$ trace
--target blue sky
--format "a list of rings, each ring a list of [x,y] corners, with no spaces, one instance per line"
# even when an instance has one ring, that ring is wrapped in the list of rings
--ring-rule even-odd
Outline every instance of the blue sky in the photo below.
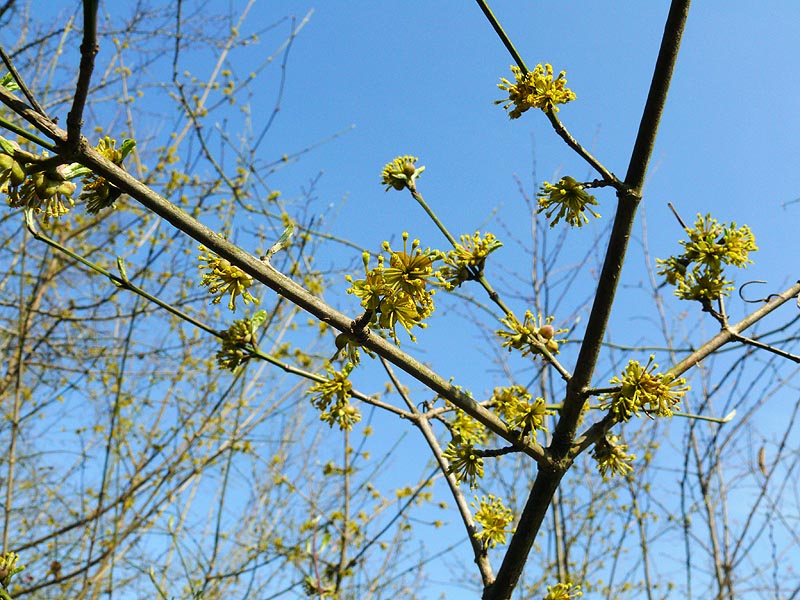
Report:
[[[454,230],[469,231],[479,226],[495,206],[514,216],[518,198],[513,173],[530,182],[531,154],[535,148],[539,179],[551,179],[556,172],[586,175],[589,170],[568,152],[550,130],[543,116],[532,112],[513,122],[491,101],[503,97],[495,86],[501,76],[508,76],[511,61],[476,5],[470,2],[411,2],[395,5],[370,2],[272,2],[256,8],[272,14],[315,12],[291,51],[285,101],[275,132],[274,147],[280,152],[282,138],[295,145],[310,144],[352,124],[355,128],[338,140],[315,151],[303,167],[326,171],[319,188],[332,203],[349,196],[337,227],[367,245],[402,228],[419,230],[421,214],[396,197],[384,196],[376,181],[382,165],[397,154],[414,153],[428,166],[423,182],[425,196],[446,214]],[[654,239],[654,251],[667,252],[680,230],[672,230],[665,202],[673,201],[688,221],[697,212],[711,211],[721,219],[751,224],[762,244],[753,276],[773,280],[789,276],[785,259],[796,208],[784,210],[779,205],[798,196],[793,166],[797,164],[800,118],[796,110],[792,42],[800,9],[795,3],[776,3],[769,12],[756,10],[751,3],[727,2],[724,10],[700,3],[692,10],[644,200],[650,221],[664,224],[666,237]],[[529,65],[547,61],[564,70],[579,100],[563,108],[560,116],[572,132],[618,175],[624,174],[647,89],[667,8],[665,1],[602,5],[595,3],[494,2],[493,9]],[[613,199],[607,198],[604,214],[611,215]],[[296,181],[297,169],[288,174]]]

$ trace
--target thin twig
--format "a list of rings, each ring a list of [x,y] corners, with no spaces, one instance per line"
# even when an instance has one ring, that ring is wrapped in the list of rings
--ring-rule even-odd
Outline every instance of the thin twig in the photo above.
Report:
[[[41,115],[46,116],[46,114],[16,69],[13,63],[1,45],[0,47],[0,57],[11,75],[23,93],[33,109],[40,113]]]

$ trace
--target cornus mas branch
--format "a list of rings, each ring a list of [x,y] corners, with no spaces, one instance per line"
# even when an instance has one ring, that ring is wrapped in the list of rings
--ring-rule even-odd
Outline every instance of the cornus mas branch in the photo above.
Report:
[[[690,5],[690,0],[673,0],[670,7],[649,91],[631,157],[623,188],[617,188],[618,205],[603,265],[584,338],[572,377],[568,383],[565,398],[550,448],[553,460],[553,468],[546,468],[541,461],[529,496],[494,583],[486,587],[483,596],[484,600],[507,600],[516,587],[535,539],[561,480],[571,464],[570,453],[576,433],[577,425],[600,352],[626,255],[629,240],[645,177],[657,134]]]
[[[82,137],[77,145],[68,144],[67,133],[48,118],[39,114],[5,89],[0,87],[0,101],[17,114],[31,123],[44,135],[54,141],[64,162],[77,162],[91,169],[150,210],[167,220],[174,226],[304,310],[342,332],[350,332],[354,323],[353,319],[337,311],[274,268],[229,242],[162,197],[99,153]],[[533,442],[520,441],[500,419],[451,383],[389,342],[376,335],[367,335],[362,344],[413,377],[484,425],[500,437],[510,442],[541,464],[550,464],[541,446]]]

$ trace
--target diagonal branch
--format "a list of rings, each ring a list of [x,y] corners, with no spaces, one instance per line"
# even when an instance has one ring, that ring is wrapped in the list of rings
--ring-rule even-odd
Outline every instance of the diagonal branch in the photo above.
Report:
[[[220,256],[226,259],[277,293],[323,322],[343,332],[350,332],[353,323],[351,318],[336,310],[301,286],[269,265],[231,243],[165,199],[120,167],[114,164],[92,147],[81,137],[75,149],[67,143],[67,133],[48,119],[40,115],[0,86],[0,102],[31,123],[44,135],[53,140],[62,150],[64,160],[74,160],[103,176],[112,184],[173,225]],[[540,463],[548,465],[550,461],[541,446],[534,442],[522,441],[493,413],[456,386],[388,341],[365,330],[366,335],[363,345],[383,357],[480,422],[503,439],[507,440]]]

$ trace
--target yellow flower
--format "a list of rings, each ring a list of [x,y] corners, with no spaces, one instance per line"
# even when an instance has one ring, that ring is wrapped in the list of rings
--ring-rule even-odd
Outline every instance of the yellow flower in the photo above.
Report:
[[[44,212],[43,222],[46,226],[51,218],[59,218],[68,213],[74,202],[71,196],[76,191],[76,185],[68,180],[75,168],[73,165],[60,165],[56,168],[44,172],[40,171],[29,174],[23,184],[19,187],[18,192],[9,188],[9,205],[13,207],[26,207],[37,213]]]
[[[354,424],[361,420],[361,416],[357,408],[353,407],[349,402],[352,391],[352,384],[348,378],[350,373],[354,367],[351,363],[347,363],[341,371],[335,371],[329,362],[325,366],[328,376],[326,381],[316,383],[307,390],[312,397],[311,404],[321,411],[320,419],[332,426],[337,423],[341,430],[351,430]]]
[[[513,521],[513,512],[504,506],[501,498],[490,495],[479,498],[475,495],[475,500],[479,502],[474,518],[477,523],[481,525],[482,530],[475,535],[482,543],[484,548],[492,548],[499,544],[504,544],[506,540],[506,534],[514,533],[514,529],[508,527]],[[475,502],[471,502],[472,507],[476,508]]]
[[[407,294],[419,303],[424,305],[432,300],[426,290],[427,280],[435,276],[432,266],[433,259],[439,256],[429,251],[424,252],[419,249],[420,244],[419,240],[413,240],[410,253],[406,245],[410,234],[403,232],[403,252],[393,252],[388,243],[384,243],[384,250],[390,253],[389,267],[385,268],[383,272],[384,282],[393,293],[401,291]]]
[[[690,388],[684,378],[677,379],[669,373],[663,374],[656,372],[658,365],[654,363],[654,356],[651,355],[647,364],[643,366],[637,361],[631,360],[620,377],[613,377],[611,384],[620,386],[620,390],[604,397],[603,409],[608,409],[620,421],[627,421],[633,416],[637,416],[641,410],[649,416],[670,417],[673,413],[673,409]]]
[[[556,330],[551,324],[553,320],[552,316],[543,321],[541,316],[535,317],[530,311],[526,311],[523,322],[519,322],[511,312],[500,321],[508,329],[496,331],[497,335],[504,339],[502,346],[508,348],[510,352],[512,349],[519,350],[523,356],[530,354],[542,354],[543,348],[555,355],[559,352],[559,344],[565,340],[556,340],[555,336],[567,332],[566,328]]]
[[[426,168],[423,166],[417,168],[415,164],[419,159],[413,156],[406,155],[397,157],[390,163],[386,164],[382,172],[382,178],[381,183],[386,186],[386,191],[392,189],[401,190],[407,187],[413,189],[416,180]]]
[[[484,474],[483,458],[476,454],[473,444],[464,442],[456,437],[449,443],[443,455],[450,463],[448,469],[448,473],[454,475],[457,482],[460,483],[466,480],[473,489],[477,486],[477,478],[482,478]]]
[[[548,592],[543,600],[570,600],[582,596],[581,586],[572,584],[570,581],[565,583],[559,583],[554,586],[548,586],[547,589]]]
[[[484,444],[487,440],[488,431],[485,426],[471,417],[462,410],[456,409],[456,416],[450,427],[456,436],[464,442],[475,444]]]
[[[758,250],[751,229],[745,225],[737,228],[736,223],[722,224],[709,215],[703,216],[698,214],[694,227],[686,230],[689,237],[688,241],[681,240],[685,252],[681,255],[657,260],[659,274],[664,276],[668,284],[676,286],[675,295],[682,299],[697,300],[706,303],[727,295],[733,289],[732,282],[724,277],[724,266],[745,267],[753,262],[749,257],[750,252]]]
[[[88,214],[96,214],[103,208],[111,207],[121,194],[121,190],[114,186],[103,177],[92,172],[82,179],[82,191],[78,199],[86,201],[86,206]],[[135,140],[125,139],[120,149],[116,149],[116,140],[106,136],[98,142],[96,150],[108,160],[116,165],[121,166],[124,159],[135,147]]]
[[[545,212],[548,219],[558,211],[554,220],[550,222],[551,227],[555,226],[562,218],[572,226],[581,227],[590,221],[585,213],[589,212],[596,218],[601,217],[588,206],[598,205],[594,196],[590,195],[584,190],[582,185],[573,178],[566,176],[554,185],[544,182],[538,195],[538,213]]]
[[[503,104],[504,110],[514,105],[513,109],[509,111],[509,118],[514,119],[520,117],[522,113],[531,108],[539,108],[545,112],[551,111],[558,112],[557,104],[564,104],[575,99],[576,95],[566,86],[565,71],[561,71],[557,78],[553,79],[553,67],[549,64],[544,65],[538,64],[533,71],[524,74],[518,66],[510,66],[515,78],[515,84],[502,77],[498,88],[508,92],[508,99],[495,101],[495,104]]]
[[[198,247],[201,252],[197,259],[206,263],[199,266],[200,270],[206,269],[208,272],[202,275],[201,285],[208,287],[210,294],[215,295],[212,304],[218,304],[226,294],[230,294],[228,307],[231,311],[235,310],[235,298],[240,295],[245,304],[252,302],[257,304],[259,300],[251,295],[247,289],[253,284],[253,278],[227,260],[220,257],[202,245]]]
[[[632,472],[633,468],[630,463],[636,459],[635,455],[626,453],[628,446],[624,444],[618,443],[618,436],[607,436],[599,440],[595,445],[592,456],[597,462],[598,469],[604,479],[617,475],[624,476]]]
[[[370,323],[388,331],[393,339],[397,342],[396,327],[398,323],[406,329],[413,342],[415,338],[411,333],[412,326],[425,327],[424,321],[434,310],[433,291],[428,288],[428,283],[444,284],[440,274],[433,270],[433,262],[441,258],[441,253],[429,249],[422,251],[418,240],[413,240],[410,250],[407,245],[409,234],[403,232],[403,250],[395,253],[386,241],[383,245],[384,250],[389,253],[389,267],[385,266],[384,256],[378,256],[378,263],[375,268],[369,269],[370,256],[366,252],[363,256],[366,279],[356,280],[349,276],[345,278],[352,284],[348,292],[360,298],[362,307],[373,313],[370,318]]]
[[[487,233],[483,237],[478,231],[471,236],[465,234],[460,237],[461,243],[455,245],[454,249],[448,252],[444,260],[445,266],[442,270],[442,276],[453,287],[459,286],[465,281],[473,279],[483,272],[486,259],[489,254],[503,245],[492,233]]]
[[[231,326],[223,333],[221,349],[217,352],[216,357],[219,366],[233,371],[240,365],[247,361],[257,347],[255,334],[258,327],[266,321],[266,311],[261,310],[250,319],[235,320]]]
[[[547,430],[544,424],[544,417],[552,412],[547,410],[543,399],[538,397],[533,401],[530,393],[520,385],[501,388],[495,388],[492,397],[492,404],[498,413],[509,425],[512,429],[520,430],[525,434],[532,431]]]

